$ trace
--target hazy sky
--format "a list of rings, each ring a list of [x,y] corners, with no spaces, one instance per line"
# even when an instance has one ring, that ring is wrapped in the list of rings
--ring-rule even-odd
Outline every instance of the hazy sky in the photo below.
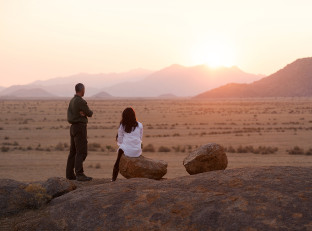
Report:
[[[120,72],[141,67],[147,69],[156,70],[167,66],[176,63],[188,66],[204,63],[214,66],[223,65],[236,65],[246,72],[266,74],[270,74],[298,58],[312,56],[312,0],[215,0],[159,0],[155,1],[145,0],[116,0],[112,1],[100,0],[0,0],[0,86],[5,86],[28,83],[35,80],[69,75],[81,72],[95,73]]]

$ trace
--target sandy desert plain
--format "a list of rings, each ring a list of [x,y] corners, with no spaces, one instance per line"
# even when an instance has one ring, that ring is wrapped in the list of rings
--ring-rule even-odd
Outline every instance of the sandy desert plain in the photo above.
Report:
[[[198,146],[212,142],[220,144],[226,148],[229,162],[228,168],[233,168],[263,166],[312,166],[312,98],[273,98],[271,99],[249,99],[213,100],[177,99],[173,100],[145,99],[93,100],[87,98],[88,104],[94,112],[94,116],[89,119],[88,130],[89,151],[87,159],[84,164],[85,174],[97,178],[110,178],[116,155],[117,146],[115,140],[117,130],[123,109],[129,106],[134,107],[138,120],[144,124],[143,155],[150,158],[161,159],[168,162],[168,172],[164,177],[169,178],[188,175],[182,163],[187,154]],[[26,100],[22,101],[14,100],[10,101],[6,100],[0,101],[1,116],[0,121],[0,178],[8,178],[23,181],[30,181],[45,180],[50,177],[58,176],[65,177],[65,169],[69,146],[69,125],[66,119],[66,115],[69,99],[61,100]]]

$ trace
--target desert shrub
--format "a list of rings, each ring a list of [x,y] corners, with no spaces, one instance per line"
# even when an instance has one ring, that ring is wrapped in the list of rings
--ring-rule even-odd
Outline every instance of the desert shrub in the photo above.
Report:
[[[272,154],[278,151],[278,148],[276,147],[264,146],[260,146],[256,149],[255,149],[253,153],[258,154]]]
[[[175,133],[174,132],[173,137],[179,137],[181,135],[179,133]]]
[[[10,149],[11,148],[3,146],[2,145],[1,152],[8,152]]]
[[[244,146],[240,145],[236,150],[231,146],[226,149],[227,152],[236,153],[234,152],[241,153],[246,153],[263,154],[272,154],[278,151],[278,149],[277,147],[265,146],[259,146],[255,148],[254,147],[250,145],[248,146]]]
[[[295,155],[303,155],[304,154],[304,150],[298,146],[295,146],[295,147],[289,150],[287,150],[288,154]]]
[[[32,150],[32,148],[33,147],[29,146],[25,149],[30,150]]]
[[[109,152],[114,152],[117,150],[112,146],[110,145],[106,145],[106,150]]]
[[[91,151],[99,151],[97,150],[101,148],[101,145],[98,143],[88,143],[88,150]],[[109,150],[108,147],[107,149]]]
[[[305,154],[308,155],[312,155],[312,149],[311,147],[308,151],[307,150]]]
[[[232,146],[228,146],[230,147],[224,148],[226,152],[233,153],[237,152],[236,151],[235,148],[232,147]]]
[[[100,169],[101,167],[100,163],[97,163],[95,166],[96,169]]]
[[[61,142],[60,142],[55,146],[55,150],[58,151],[64,151],[64,144]]]
[[[153,145],[151,144],[146,145],[148,146],[143,147],[142,151],[145,152],[155,152],[155,149]]]
[[[169,152],[172,150],[169,148],[164,146],[160,146],[158,150],[158,152]]]
[[[247,153],[248,152],[246,148],[240,145],[236,150],[237,153]]]
[[[176,152],[180,152],[180,146],[178,144],[177,146],[173,146],[172,149]]]
[[[9,138],[10,137],[6,136],[5,135],[4,140],[8,140]]]

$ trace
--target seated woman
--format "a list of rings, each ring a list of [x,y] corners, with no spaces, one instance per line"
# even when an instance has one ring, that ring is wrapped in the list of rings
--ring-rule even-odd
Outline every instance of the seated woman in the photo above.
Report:
[[[119,147],[118,152],[118,156],[113,169],[112,181],[115,181],[117,178],[119,170],[119,165],[120,159],[123,154],[130,157],[139,157],[142,152],[141,144],[142,146],[143,126],[141,123],[137,121],[136,117],[135,112],[132,108],[126,108],[122,114],[122,118],[116,139]]]

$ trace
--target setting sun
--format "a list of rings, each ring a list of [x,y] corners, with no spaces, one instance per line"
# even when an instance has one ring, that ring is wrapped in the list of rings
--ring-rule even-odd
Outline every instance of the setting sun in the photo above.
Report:
[[[235,61],[233,49],[229,46],[224,44],[222,44],[219,42],[213,42],[208,45],[199,46],[194,48],[192,52],[192,58],[193,64],[197,65],[200,64],[205,64],[210,67],[216,68],[217,67],[223,66],[228,67],[235,65]]]

